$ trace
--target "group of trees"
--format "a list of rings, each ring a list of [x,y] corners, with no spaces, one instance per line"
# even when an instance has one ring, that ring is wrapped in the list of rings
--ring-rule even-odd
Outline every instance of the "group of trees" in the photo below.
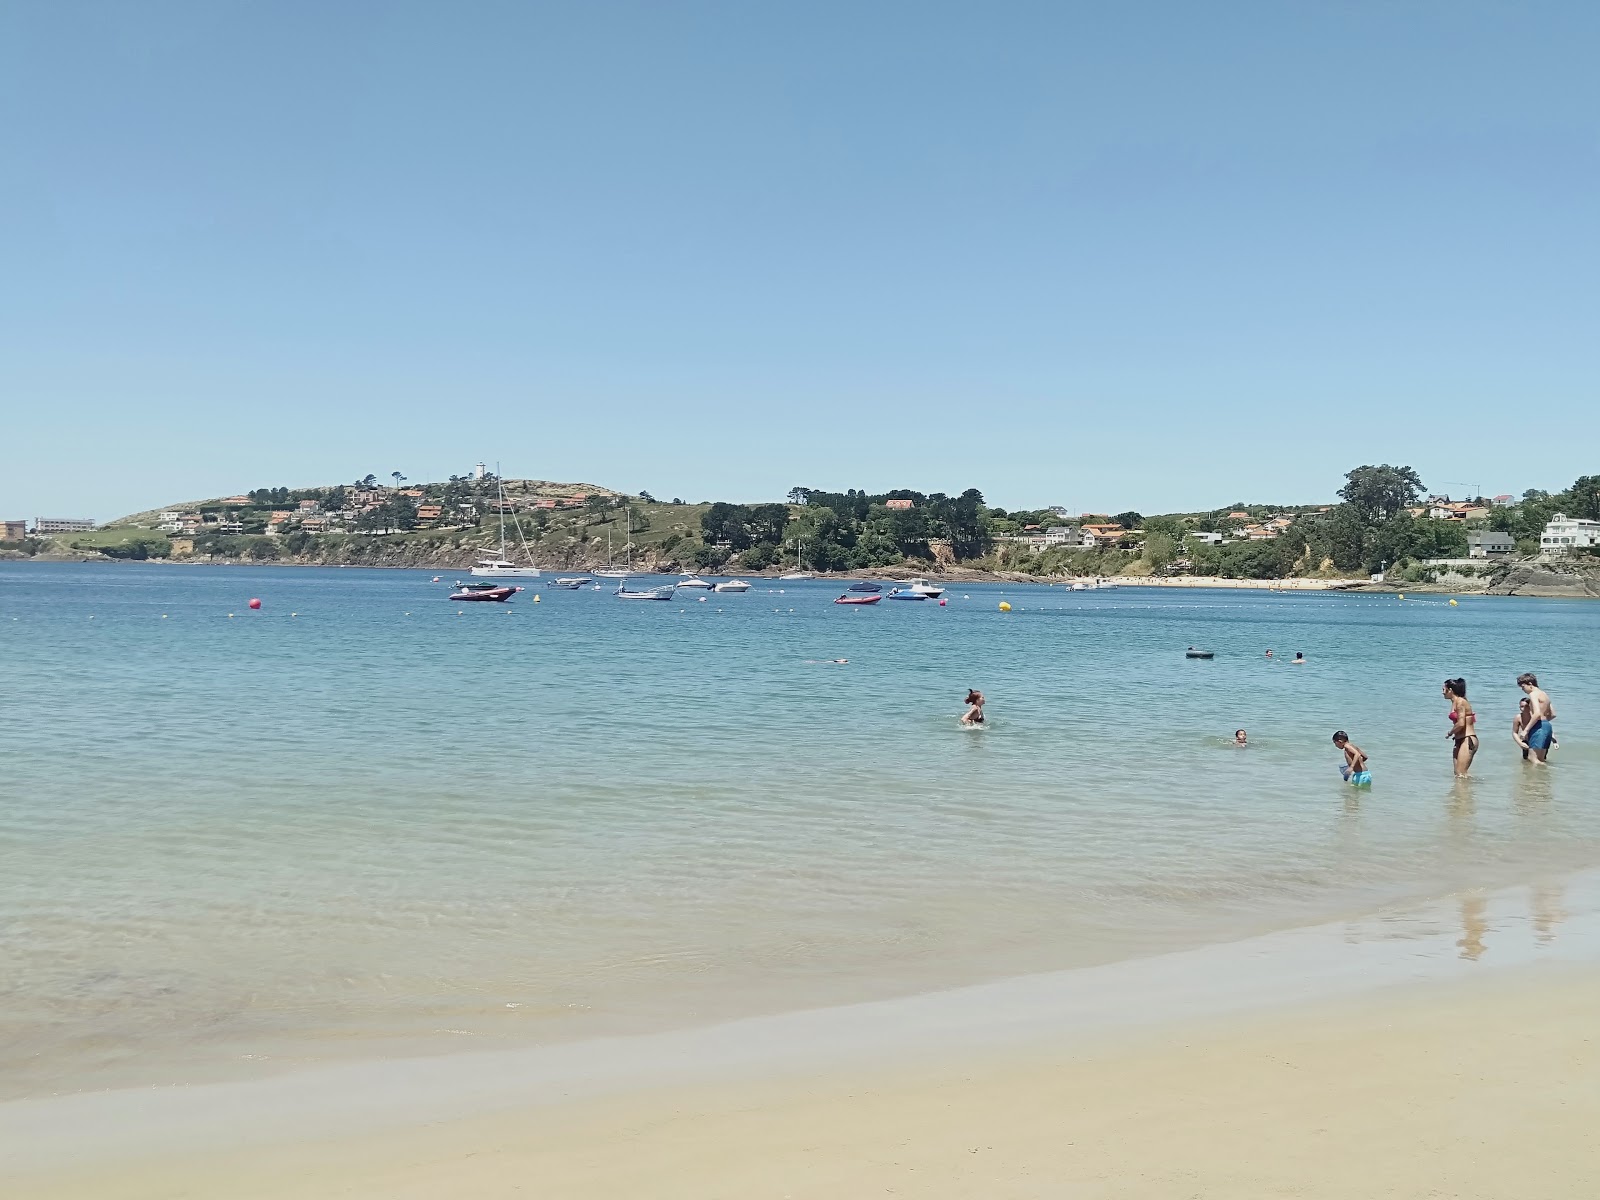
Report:
[[[873,494],[862,490],[831,492],[810,488],[794,488],[789,495],[790,504],[713,504],[701,518],[702,546],[694,550],[695,565],[711,570],[737,554],[740,566],[751,571],[788,563],[812,570],[847,570],[891,565],[909,558],[931,559],[934,543],[945,543],[956,561],[977,559],[986,553],[992,540],[982,493],[974,487],[955,497],[904,490]],[[891,507],[889,501],[909,502]]]

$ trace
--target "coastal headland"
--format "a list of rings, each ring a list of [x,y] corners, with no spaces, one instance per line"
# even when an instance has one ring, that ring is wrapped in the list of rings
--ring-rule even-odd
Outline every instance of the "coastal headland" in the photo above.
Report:
[[[784,501],[754,504],[663,500],[593,485],[478,475],[409,486],[397,471],[389,487],[370,474],[348,485],[267,488],[131,514],[100,528],[0,543],[0,556],[63,560],[111,559],[378,566],[460,571],[489,556],[558,572],[626,569],[640,574],[689,572],[775,576],[796,572],[892,580],[933,572],[953,580],[1051,582],[1107,579],[1124,586],[1259,586],[1299,590],[1368,587],[1554,597],[1600,597],[1600,489],[1589,475],[1561,492],[1460,500],[1428,494],[1411,467],[1367,466],[1351,469],[1334,505],[1237,504],[1206,511],[1147,516],[1137,512],[1071,514],[1061,507],[1016,512],[990,506],[976,487],[953,496],[902,489],[878,493],[793,487]]]

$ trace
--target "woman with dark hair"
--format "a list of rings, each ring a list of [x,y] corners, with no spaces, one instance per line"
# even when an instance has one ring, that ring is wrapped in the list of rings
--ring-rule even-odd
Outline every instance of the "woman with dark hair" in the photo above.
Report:
[[[1454,741],[1452,754],[1455,776],[1465,778],[1478,749],[1479,741],[1475,723],[1476,718],[1467,699],[1466,681],[1462,678],[1446,679],[1441,690],[1452,706],[1448,718],[1452,726],[1446,736]]]
[[[982,693],[970,688],[964,702],[969,706],[960,719],[960,723],[964,725],[982,725],[985,720],[983,709],[985,699]]]

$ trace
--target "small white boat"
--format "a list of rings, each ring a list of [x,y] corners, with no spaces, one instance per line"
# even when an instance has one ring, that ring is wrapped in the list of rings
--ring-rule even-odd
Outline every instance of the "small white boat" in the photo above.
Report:
[[[925,578],[917,577],[908,581],[908,589],[911,593],[932,598],[939,598],[945,593],[945,588],[931,582]]]
[[[710,582],[696,576],[690,575],[680,579],[675,586],[680,588],[712,590],[714,585]]]
[[[570,590],[575,590],[593,581],[590,576],[579,576],[577,577],[561,577],[552,581],[552,586]]]
[[[672,600],[674,591],[674,586],[670,584],[655,588],[642,590],[631,590],[620,586],[613,594],[619,598],[630,600]]]
[[[597,578],[624,580],[630,576],[631,572],[624,570],[597,570],[592,574]]]
[[[814,573],[802,571],[781,575],[778,578],[783,581],[792,581],[807,580],[815,578]]]
[[[737,579],[717,583],[714,588],[715,593],[741,593],[749,591],[751,587],[750,583]]]

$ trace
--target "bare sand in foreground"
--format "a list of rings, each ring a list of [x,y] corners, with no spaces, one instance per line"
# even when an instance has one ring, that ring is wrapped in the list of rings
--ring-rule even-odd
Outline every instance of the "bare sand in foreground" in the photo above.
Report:
[[[1387,991],[1324,1009],[1301,1009],[1125,1036],[1092,1052],[1051,1047],[974,1056],[917,1070],[833,1070],[818,1076],[664,1089],[352,1138],[94,1169],[8,1183],[6,1193],[44,1200],[174,1200],[178,1198],[397,1200],[444,1198],[826,1198],[884,1196],[1022,1198],[1360,1197],[1563,1198],[1600,1195],[1600,973],[1551,967],[1485,980]]]

